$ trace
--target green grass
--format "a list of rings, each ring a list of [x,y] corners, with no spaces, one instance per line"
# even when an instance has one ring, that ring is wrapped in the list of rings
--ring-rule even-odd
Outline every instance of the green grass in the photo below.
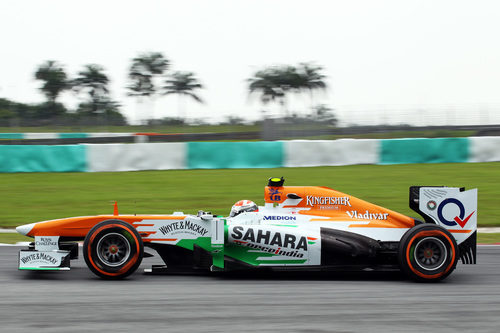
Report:
[[[32,242],[33,238],[28,237],[15,233],[0,233],[0,243],[9,244],[14,244],[18,242]]]
[[[479,233],[478,236],[478,243],[486,244],[499,243],[500,243],[500,233]]]
[[[262,169],[186,170],[97,173],[32,173],[0,174],[0,227],[14,227],[26,223],[72,216],[109,214],[113,212],[112,201],[118,201],[120,213],[171,214],[174,210],[195,213],[199,210],[209,210],[216,214],[227,215],[233,203],[241,199],[250,199],[263,205],[263,188],[270,176],[285,176],[288,185],[314,185],[327,186],[410,216],[418,215],[408,208],[408,187],[412,185],[435,185],[462,186],[479,189],[479,226],[500,226],[500,212],[498,205],[500,174],[500,163],[464,163],[460,164],[421,164],[380,166],[376,165],[363,165],[332,167]]]

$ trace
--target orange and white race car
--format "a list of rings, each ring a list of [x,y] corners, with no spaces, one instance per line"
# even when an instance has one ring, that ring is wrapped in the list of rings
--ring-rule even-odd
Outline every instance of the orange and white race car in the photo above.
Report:
[[[83,253],[86,264],[97,275],[104,278],[123,278],[134,272],[140,265],[143,257],[151,254],[143,252],[145,247],[155,250],[166,264],[145,270],[149,272],[161,272],[172,269],[183,268],[211,271],[229,271],[262,268],[277,270],[401,270],[411,278],[420,281],[438,281],[448,276],[455,268],[459,258],[465,264],[476,264],[477,189],[467,191],[463,188],[422,186],[410,186],[410,207],[424,218],[419,220],[326,187],[310,186],[284,186],[284,178],[271,178],[265,188],[265,205],[260,207],[248,200],[239,201],[233,207],[229,217],[220,217],[201,211],[195,216],[177,212],[170,215],[120,215],[116,206],[113,215],[73,217],[34,223],[17,227],[17,232],[35,238],[30,248],[19,252],[19,270],[70,270],[70,260],[78,257],[78,241],[84,240]]]

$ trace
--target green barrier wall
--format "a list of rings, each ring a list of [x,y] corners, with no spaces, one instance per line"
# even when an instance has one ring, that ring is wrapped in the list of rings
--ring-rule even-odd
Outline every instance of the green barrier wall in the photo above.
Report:
[[[416,139],[386,139],[381,141],[380,164],[396,164],[419,163],[459,163],[468,161],[469,151],[469,142],[468,138],[434,138],[432,139],[422,138]]]
[[[24,138],[24,134],[22,133],[0,133],[0,139],[22,139]]]
[[[179,165],[180,169],[266,168],[273,168],[285,166],[287,159],[285,148],[286,142],[198,142],[182,143],[186,146],[185,164]],[[0,145],[0,172],[87,172],[89,167],[94,161],[86,161],[92,157],[87,155],[87,145]],[[457,163],[468,162],[471,151],[480,146],[471,144],[469,138],[440,138],[432,139],[418,138],[416,139],[400,139],[380,140],[377,159],[367,163],[390,164],[433,163]],[[112,170],[117,161],[110,161],[110,167],[100,166],[107,170]],[[488,149],[497,149],[493,142],[488,141]],[[116,148],[115,145],[103,145],[104,148],[112,150]],[[489,158],[494,154],[490,152],[485,155]],[[311,144],[314,151],[318,149]],[[320,161],[317,165],[325,165]]]
[[[282,142],[189,142],[188,147],[187,169],[208,169],[231,168],[268,168],[283,167],[284,151]]]
[[[59,146],[41,145],[0,145],[0,172],[86,172],[86,147],[83,145],[63,145]]]

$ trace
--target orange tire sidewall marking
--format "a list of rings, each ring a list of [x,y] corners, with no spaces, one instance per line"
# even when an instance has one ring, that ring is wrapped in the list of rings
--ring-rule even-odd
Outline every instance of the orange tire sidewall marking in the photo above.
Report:
[[[408,244],[406,252],[406,256],[407,262],[409,267],[412,271],[414,273],[420,277],[427,279],[437,278],[447,273],[452,266],[455,260],[455,248],[451,239],[443,232],[439,230],[429,230],[427,231],[422,231],[413,236],[413,237]],[[435,236],[440,235],[446,238],[448,241],[452,250],[452,255],[450,263],[443,272],[431,275],[427,275],[415,269],[412,264],[410,258],[410,249],[412,244],[416,238],[421,237],[431,236]]]
[[[115,276],[120,275],[122,271],[126,270],[136,262],[139,255],[139,243],[133,232],[130,232],[130,229],[120,224],[109,224],[101,227],[95,231],[89,240],[89,245],[87,251],[88,258],[93,267],[102,274],[110,276]],[[120,227],[125,229],[131,234],[135,241],[136,245],[136,253],[132,259],[124,266],[117,272],[114,273],[106,272],[101,269],[95,264],[92,256],[91,249],[93,242],[97,234],[106,229],[112,228],[114,227]]]

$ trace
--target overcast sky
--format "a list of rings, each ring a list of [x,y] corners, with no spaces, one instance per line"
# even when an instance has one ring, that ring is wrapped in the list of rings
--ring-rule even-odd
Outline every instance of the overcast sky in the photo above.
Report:
[[[162,52],[171,62],[171,69],[193,71],[206,87],[199,95],[207,102],[201,106],[192,101],[186,104],[188,116],[220,119],[231,115],[258,119],[261,108],[258,98],[248,99],[246,79],[259,69],[268,65],[313,62],[324,67],[330,88],[326,94],[316,96],[315,101],[334,108],[344,123],[362,120],[405,122],[404,115],[412,110],[424,110],[415,121],[424,121],[421,116],[445,108],[449,123],[467,117],[473,122],[500,122],[500,1],[414,0],[379,1],[375,0],[312,1],[281,0],[127,1],[93,0],[51,1],[1,0],[0,5],[1,56],[0,69],[0,96],[22,102],[40,102],[45,99],[38,89],[41,84],[33,79],[33,73],[38,65],[49,59],[61,62],[72,77],[86,64],[95,63],[103,66],[110,78],[112,97],[122,103],[122,112],[131,120],[153,108],[155,117],[176,116],[178,112],[176,96],[159,97],[154,103],[137,104],[136,99],[126,96],[127,74],[131,59],[141,53],[151,51]],[[309,98],[290,98],[290,109],[302,115],[311,104]],[[79,100],[68,91],[60,101],[72,108]],[[361,110],[377,115],[371,118]]]

